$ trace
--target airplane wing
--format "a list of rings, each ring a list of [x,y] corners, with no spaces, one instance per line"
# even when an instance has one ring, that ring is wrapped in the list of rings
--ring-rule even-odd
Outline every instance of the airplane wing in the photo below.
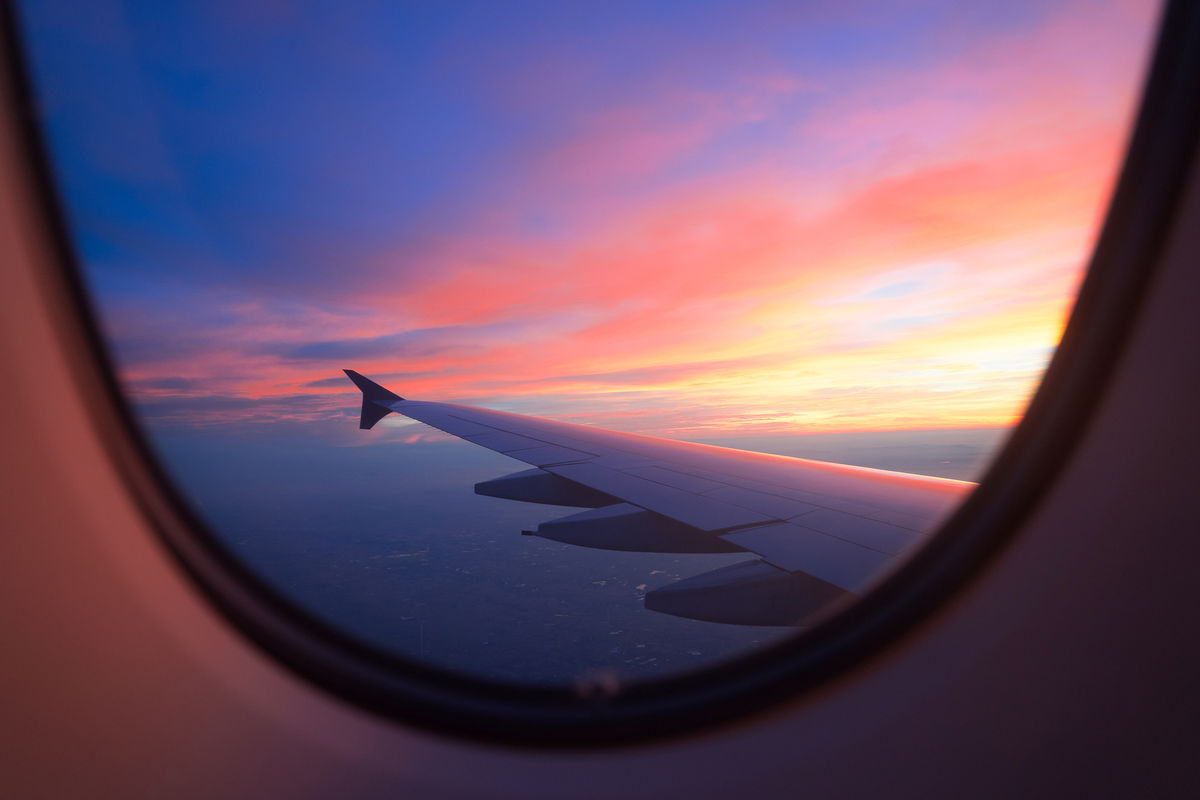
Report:
[[[606,549],[685,553],[748,552],[760,557],[689,578],[647,593],[645,607],[694,619],[753,625],[799,625],[826,608],[862,593],[899,558],[920,542],[975,484],[965,482],[738,450],[627,433],[468,406],[404,399],[352,370],[344,371],[363,393],[360,427],[367,430],[389,413],[396,412],[525,463],[532,468],[475,485],[477,494],[534,502],[581,507],[587,510],[539,525],[535,535],[567,543]]]

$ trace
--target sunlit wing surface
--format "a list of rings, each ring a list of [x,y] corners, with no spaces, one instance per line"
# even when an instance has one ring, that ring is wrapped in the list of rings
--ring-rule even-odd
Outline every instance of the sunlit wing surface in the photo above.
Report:
[[[749,552],[760,556],[671,584],[646,594],[645,607],[684,617],[736,624],[801,625],[815,614],[860,594],[934,527],[975,484],[965,482],[765,454],[633,434],[467,406],[404,399],[351,370],[345,372],[364,393],[360,426],[366,430],[392,411],[530,465],[529,469],[475,485],[478,494],[525,501],[582,507],[585,511],[541,524],[534,534],[562,542],[603,549],[686,553]]]

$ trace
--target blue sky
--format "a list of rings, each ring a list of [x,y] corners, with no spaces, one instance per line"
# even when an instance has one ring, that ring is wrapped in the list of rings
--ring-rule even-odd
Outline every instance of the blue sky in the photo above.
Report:
[[[456,3],[296,4],[51,3],[23,8],[42,111],[82,260],[130,389],[148,411],[174,406],[171,422],[187,421],[186,409],[288,405],[316,424],[341,402],[334,380],[345,365],[404,382],[418,394],[573,416],[590,406],[594,418],[654,433],[708,435],[748,403],[779,432],[1007,424],[1016,416],[1060,330],[1120,148],[1154,11],[1148,3],[1010,3],[1002,9],[945,2],[844,4],[826,3]],[[982,370],[957,354],[902,381],[885,368],[897,358],[936,362],[946,341],[983,339],[980,350],[1010,350],[1013,370]],[[889,294],[879,281],[937,262],[952,275]],[[873,382],[880,400],[848,423],[845,407]],[[711,419],[690,414],[698,395],[720,408]],[[972,385],[946,403],[965,368],[977,373]],[[221,424],[221,416],[196,414],[192,424]]]

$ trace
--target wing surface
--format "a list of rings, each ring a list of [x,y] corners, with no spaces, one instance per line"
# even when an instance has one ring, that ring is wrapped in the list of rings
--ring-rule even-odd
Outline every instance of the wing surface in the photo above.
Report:
[[[676,441],[468,406],[403,399],[351,370],[345,372],[363,391],[362,427],[369,428],[390,410],[527,464],[532,468],[475,486],[477,493],[528,501],[580,506],[589,510],[540,525],[536,535],[583,546],[658,552],[749,552],[760,558],[690,578],[646,594],[646,607],[688,617],[746,624],[798,624],[832,603],[861,593],[903,554],[920,542],[972,487],[972,483]]]

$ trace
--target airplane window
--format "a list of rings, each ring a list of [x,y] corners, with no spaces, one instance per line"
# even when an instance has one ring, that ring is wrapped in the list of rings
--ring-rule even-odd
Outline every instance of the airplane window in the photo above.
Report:
[[[18,3],[39,119],[79,269],[120,384],[145,439],[215,546],[320,629],[428,674],[595,695],[694,675],[799,636],[837,616],[922,544],[972,487],[1023,412],[1061,334],[1120,165],[1159,8],[1155,2],[797,3],[633,3],[244,4]]]

